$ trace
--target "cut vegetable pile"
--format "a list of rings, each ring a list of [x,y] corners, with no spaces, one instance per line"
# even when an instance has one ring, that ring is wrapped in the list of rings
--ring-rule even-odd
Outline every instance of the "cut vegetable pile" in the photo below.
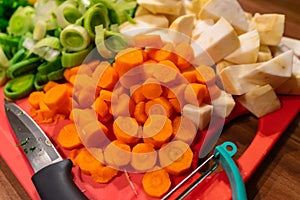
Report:
[[[173,178],[183,175],[191,169],[194,155],[192,148],[196,139],[202,138],[203,130],[208,129],[214,118],[224,119],[229,116],[237,101],[257,117],[261,117],[282,108],[277,95],[300,95],[300,62],[291,49],[285,52],[280,43],[283,35],[285,16],[280,14],[251,14],[244,12],[236,0],[195,0],[189,1],[163,0],[111,1],[107,0],[79,1],[53,1],[39,0],[34,6],[19,7],[10,19],[6,33],[0,34],[1,83],[5,84],[4,90],[6,97],[15,100],[29,96],[28,101],[31,106],[31,115],[38,123],[54,123],[64,118],[70,122],[61,129],[56,139],[59,145],[68,151],[73,163],[79,167],[84,174],[90,175],[95,182],[108,183],[122,172],[136,172],[144,174],[141,184],[146,194],[152,197],[161,197],[171,189]],[[26,16],[32,20],[24,20]]]

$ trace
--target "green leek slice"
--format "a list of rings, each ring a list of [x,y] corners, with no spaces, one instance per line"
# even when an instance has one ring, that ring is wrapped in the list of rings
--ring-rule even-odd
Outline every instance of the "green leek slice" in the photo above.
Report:
[[[7,69],[10,65],[11,63],[8,59],[3,50],[1,46],[0,47],[0,69],[2,68]]]
[[[32,92],[34,91],[34,83],[35,75],[33,74],[26,74],[13,79],[8,82],[4,87],[4,92],[5,96],[13,100],[15,100],[23,98],[27,96]]]
[[[106,31],[103,27],[103,25],[99,25],[95,27],[96,34],[95,37],[95,41],[96,47],[98,52],[102,57],[107,59],[112,58],[115,56],[115,53],[111,51],[106,47],[105,42],[105,31]]]
[[[47,29],[47,26],[45,21],[39,20],[35,25],[33,35],[33,39],[36,40],[40,40],[45,37]]]
[[[79,51],[84,49],[88,47],[90,43],[90,37],[86,30],[81,26],[73,24],[70,25],[69,25],[64,29],[63,29],[60,35],[60,41],[63,46],[69,51]]]
[[[44,38],[36,43],[33,47],[31,51],[35,54],[48,61],[54,61],[60,54],[60,50],[61,48],[59,39],[55,37],[50,36],[45,38]]]
[[[66,1],[59,6],[56,13],[57,17],[57,23],[60,28],[64,28],[69,25],[72,24],[74,24],[82,15],[80,11],[77,8],[74,2],[68,1]]]
[[[84,19],[84,27],[87,31],[91,38],[95,38],[95,27],[99,25],[104,25],[102,26],[106,28],[109,26],[110,22],[110,20],[108,16],[108,11],[106,7],[106,6],[101,3],[98,3],[89,8],[85,14]]]
[[[93,48],[93,47],[91,44],[89,47],[80,51],[76,52],[72,52],[72,53],[64,51],[62,53],[61,61],[62,65],[64,68],[68,68],[81,65]]]
[[[9,24],[7,28],[7,32],[11,35],[17,36],[21,36],[27,32],[32,30],[33,28],[33,22],[34,12],[35,14],[34,8],[30,6],[25,6],[27,7],[19,7],[14,13],[11,17],[9,21]]]

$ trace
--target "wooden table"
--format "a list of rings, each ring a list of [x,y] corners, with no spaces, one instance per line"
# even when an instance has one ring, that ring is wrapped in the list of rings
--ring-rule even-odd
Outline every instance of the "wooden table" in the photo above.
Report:
[[[257,170],[246,185],[247,189],[248,198],[257,200],[261,199],[266,200],[276,200],[289,199],[293,200],[300,199],[300,116],[299,114],[289,127]],[[271,1],[267,0],[239,0],[244,10],[253,13],[257,12],[264,13],[281,13],[286,15],[285,35],[294,38],[300,39],[300,1],[290,0],[275,0]],[[225,128],[221,140],[226,140],[234,135],[236,140],[239,144],[242,152],[250,143],[256,131],[257,125],[257,119],[250,115],[239,118],[239,120]],[[18,200],[20,199],[25,200],[30,199],[26,192],[7,166],[4,161],[0,157],[0,200]]]

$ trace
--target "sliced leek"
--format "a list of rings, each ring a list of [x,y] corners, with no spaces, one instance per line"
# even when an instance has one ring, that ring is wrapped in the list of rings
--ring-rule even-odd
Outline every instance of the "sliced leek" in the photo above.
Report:
[[[56,12],[57,18],[57,23],[60,28],[64,28],[69,25],[72,24],[74,24],[82,15],[80,11],[78,9],[73,1],[66,1],[59,6]]]
[[[7,28],[7,32],[11,35],[17,36],[21,36],[27,32],[32,30],[33,28],[33,17],[35,12],[33,7],[29,6],[25,6],[27,7],[19,7],[14,13],[11,17],[9,21],[9,24]]]
[[[60,35],[60,41],[63,46],[64,47],[69,51],[79,51],[84,49],[88,47],[90,43],[90,37],[86,30],[81,26],[73,24],[70,24],[72,25],[68,25],[65,29],[63,29]]]
[[[91,38],[95,38],[95,27],[99,25],[104,25],[102,26],[106,28],[109,26],[110,22],[108,15],[108,11],[105,5],[101,3],[98,3],[89,8],[85,14],[84,19],[84,27],[87,31]]]
[[[0,47],[0,70],[1,68],[3,69],[7,69],[10,65],[11,64],[4,52],[1,46]]]
[[[76,52],[72,52],[72,53],[64,51],[62,53],[61,61],[62,65],[64,68],[68,68],[76,66],[81,65],[86,58],[87,56],[91,51],[93,47],[91,44],[89,47],[80,51]]]
[[[33,39],[36,40],[40,40],[45,37],[47,29],[47,26],[45,21],[41,20],[39,20],[36,24],[34,28],[33,35]]]
[[[106,47],[111,51],[115,52],[116,53],[123,49],[127,48],[128,44],[127,45],[126,39],[121,33],[109,31],[106,31],[105,34],[106,39],[105,42]]]
[[[36,43],[33,47],[31,51],[42,58],[48,61],[52,61],[56,59],[60,54],[60,41],[58,38],[50,36],[51,37],[48,37],[44,38]]]
[[[103,25],[99,25],[95,27],[95,33],[96,31],[95,40],[96,47],[98,52],[102,57],[107,59],[112,58],[115,56],[115,53],[110,50],[106,47],[105,40],[105,28],[104,30]]]

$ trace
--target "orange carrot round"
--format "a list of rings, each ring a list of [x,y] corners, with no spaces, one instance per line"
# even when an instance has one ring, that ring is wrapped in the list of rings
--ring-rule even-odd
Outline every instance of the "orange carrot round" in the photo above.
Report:
[[[65,125],[60,131],[58,134],[57,139],[58,143],[64,148],[68,149],[72,149],[77,147],[81,145],[82,144],[77,131],[76,126],[74,123],[70,123],[70,124]]]
[[[145,173],[145,174],[142,180],[142,183],[144,190],[149,196],[159,198],[166,194],[168,190],[169,190],[171,186],[171,182],[169,174],[163,169],[158,169],[158,170]]]
[[[129,164],[131,160],[131,150],[130,146],[119,140],[115,140],[108,144],[104,150],[104,158],[107,165],[113,167],[113,168],[117,168],[125,166]]]
[[[157,115],[153,114],[155,115],[150,115],[146,121],[143,128],[143,140],[145,143],[149,143],[153,145],[154,145],[155,148],[158,148],[169,140],[171,136],[173,131],[172,127],[172,123],[170,119],[167,117],[163,115]]]
[[[146,171],[151,169],[155,166],[157,158],[157,153],[152,145],[148,143],[139,143],[133,147],[132,151],[132,155],[131,166],[135,169],[139,171]]]
[[[188,170],[189,170],[192,162],[193,157],[193,153],[191,149],[188,144],[182,141],[178,140],[176,140],[168,143],[161,148],[158,153],[159,155],[159,159],[161,167],[165,168],[167,172],[173,175],[177,176],[182,174]]]
[[[139,126],[135,118],[119,116],[119,117],[116,118],[113,123],[113,130],[116,137],[118,139],[128,144],[135,144],[140,140],[139,135]]]

